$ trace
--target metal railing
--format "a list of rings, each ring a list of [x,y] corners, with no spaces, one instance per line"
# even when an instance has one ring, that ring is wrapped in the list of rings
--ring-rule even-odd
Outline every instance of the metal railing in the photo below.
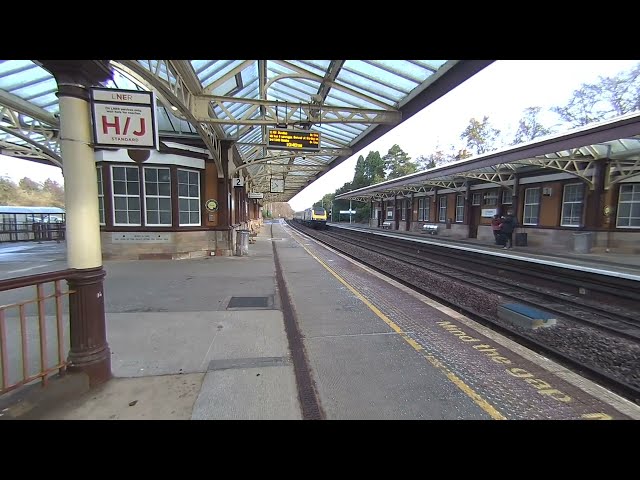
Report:
[[[66,372],[69,335],[65,335],[65,328],[68,332],[68,319],[64,320],[64,298],[75,292],[71,290],[63,290],[62,282],[73,275],[73,269],[64,270],[4,280],[0,280],[0,292],[8,292],[35,286],[35,298],[15,302],[0,306],[0,395],[41,378],[42,385],[46,386],[48,377],[57,370],[62,376]],[[54,301],[54,313],[47,315],[47,300]],[[31,310],[36,310],[38,315],[29,315]],[[55,329],[55,339],[49,338]],[[57,357],[50,365],[49,359]],[[47,293],[47,288],[52,291]]]
[[[0,242],[41,241],[50,241],[54,240],[58,242],[65,239],[65,223],[59,223],[2,222],[0,224]]]

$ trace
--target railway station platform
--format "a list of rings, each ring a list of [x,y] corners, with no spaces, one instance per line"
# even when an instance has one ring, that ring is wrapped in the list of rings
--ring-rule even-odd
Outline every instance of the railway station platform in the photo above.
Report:
[[[177,260],[105,261],[105,307],[114,378],[90,391],[83,382],[59,382],[60,389],[69,389],[63,401],[39,402],[45,389],[38,388],[2,398],[1,419],[256,419],[265,420],[327,419],[334,420],[369,419],[476,420],[503,419],[640,419],[640,407],[463,316],[320,245],[282,223],[265,223],[247,256]]]
[[[448,245],[473,248],[488,253],[494,253],[500,255],[509,255],[524,259],[529,259],[561,264],[569,268],[574,267],[578,269],[584,268],[598,270],[603,269],[640,277],[640,254],[606,252],[596,251],[585,253],[578,253],[566,246],[514,246],[510,249],[506,249],[489,241],[478,239],[461,239],[432,235],[427,232],[412,232],[383,229],[360,224],[336,223],[329,223],[328,225],[340,228],[347,228],[360,229],[387,235],[397,235],[415,238],[444,245]]]

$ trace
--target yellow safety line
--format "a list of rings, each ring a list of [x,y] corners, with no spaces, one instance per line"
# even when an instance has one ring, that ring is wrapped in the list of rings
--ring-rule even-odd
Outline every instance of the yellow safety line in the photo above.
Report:
[[[372,311],[396,332],[402,336],[402,338],[425,358],[435,367],[443,371],[446,377],[454,383],[457,387],[474,401],[477,405],[494,419],[502,420],[507,419],[499,411],[467,385],[435,357],[433,355],[425,353],[423,347],[403,332],[401,328],[391,320],[374,305],[319,258],[303,245],[301,245],[304,249],[339,281],[344,285]]]

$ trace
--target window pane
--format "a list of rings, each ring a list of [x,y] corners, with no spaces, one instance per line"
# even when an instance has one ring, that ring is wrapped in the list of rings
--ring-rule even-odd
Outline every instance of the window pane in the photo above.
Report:
[[[114,201],[115,209],[118,210],[126,210],[127,206],[126,198],[120,197],[114,197]]]
[[[127,184],[127,193],[130,195],[134,195],[139,194],[139,183],[137,182],[128,181]]]
[[[112,170],[113,180],[120,180],[124,181],[125,179],[125,172],[124,168],[120,167],[114,167]]]
[[[187,199],[179,199],[179,208],[180,212],[183,212],[188,210],[189,202]],[[181,223],[183,223],[182,221],[181,219]]]
[[[189,200],[189,210],[191,211],[195,211],[197,212],[199,208],[199,201],[197,200]]]
[[[188,195],[188,186],[184,184],[179,184],[178,192],[180,197],[187,197]]]
[[[170,196],[170,184],[166,184],[164,183],[159,185],[159,195],[168,196]]]
[[[151,182],[156,182],[158,178],[158,173],[156,169],[154,168],[146,168],[144,169],[145,173],[145,180]]]
[[[114,181],[113,187],[114,193],[115,194],[126,194],[126,182]]]
[[[133,181],[138,182],[139,178],[138,177],[138,169],[134,167],[127,167],[126,170],[126,177],[127,181]]]
[[[129,219],[130,223],[139,224],[140,222],[140,213],[138,212],[129,212]]]
[[[158,172],[158,181],[161,182],[166,182],[166,183],[170,182],[170,170],[168,169],[160,169]]]
[[[160,199],[159,200],[159,209],[162,210],[171,210],[171,200],[168,198],[162,198]]]
[[[126,211],[124,211],[116,210],[115,215],[115,223],[127,223],[127,216]]]
[[[158,210],[158,199],[156,198],[147,198],[146,200],[147,210]]]
[[[199,189],[197,185],[190,185],[189,188],[189,196],[192,197],[198,197],[198,195]]]
[[[128,200],[128,206],[129,210],[139,210],[140,208],[140,199],[136,197],[130,197],[126,200]]]
[[[619,205],[619,216],[622,217],[628,217],[630,216],[631,208],[631,203],[623,203]]]
[[[156,183],[147,183],[145,184],[146,194],[149,195],[157,195],[158,193],[158,187]]]
[[[189,222],[189,213],[187,212],[180,212],[179,219],[180,224],[188,224]]]
[[[191,213],[190,216],[190,223],[194,224],[198,224],[200,222],[199,215],[197,212],[195,213]]]
[[[148,209],[147,214],[147,224],[156,224],[160,223],[158,222],[159,216],[158,218],[158,213],[154,211],[149,211]]]
[[[160,212],[160,223],[164,225],[171,225],[172,221],[170,212]]]
[[[188,174],[186,171],[182,170],[178,170],[178,182],[181,183],[185,183],[185,185],[188,181]]]
[[[194,184],[196,185],[198,184],[198,180],[199,174],[196,172],[190,172],[192,171],[188,172],[189,182],[190,184]]]

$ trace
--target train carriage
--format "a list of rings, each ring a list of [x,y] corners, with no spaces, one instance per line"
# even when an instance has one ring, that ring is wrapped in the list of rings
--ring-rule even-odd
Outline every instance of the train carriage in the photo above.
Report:
[[[294,220],[306,226],[316,229],[322,229],[326,228],[327,215],[327,211],[322,207],[312,207],[299,212],[295,212],[294,216]]]

